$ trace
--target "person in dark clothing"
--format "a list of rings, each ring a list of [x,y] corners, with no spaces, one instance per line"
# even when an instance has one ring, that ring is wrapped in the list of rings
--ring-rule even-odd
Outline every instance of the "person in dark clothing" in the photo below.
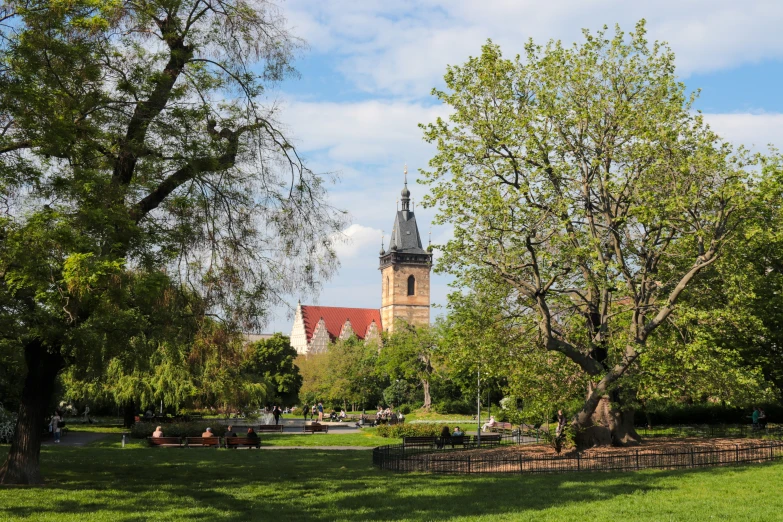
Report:
[[[306,404],[302,406],[303,412],[304,420],[306,423],[308,415],[309,412],[309,408],[307,404]]]
[[[439,439],[437,443],[438,450],[439,449],[443,448],[445,444],[449,442],[451,437],[451,431],[448,426],[444,426],[441,431]]]
[[[233,426],[229,425],[227,428],[227,429],[224,436],[227,437],[235,437],[237,436],[233,429]]]
[[[275,420],[275,425],[279,425],[279,421],[282,411],[277,405],[275,405],[272,412]]]
[[[250,440],[257,443],[257,446],[260,446],[260,442],[258,434],[256,433],[252,427],[248,428],[248,429],[246,437]]]

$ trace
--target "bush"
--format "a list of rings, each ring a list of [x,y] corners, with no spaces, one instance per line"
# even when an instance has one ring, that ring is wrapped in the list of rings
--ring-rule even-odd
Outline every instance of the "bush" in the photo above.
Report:
[[[400,411],[405,415],[406,415],[410,414],[411,410],[411,408],[408,404],[401,406]]]
[[[649,424],[653,426],[666,425],[701,424],[749,424],[753,406],[744,408],[717,404],[697,404],[691,405],[677,404],[649,406],[646,410],[636,410],[635,415],[635,425],[642,426]],[[770,404],[766,405],[758,405],[766,411],[768,422],[778,422],[783,421],[783,408],[779,405]]]
[[[419,436],[439,436],[442,429],[443,425],[433,424],[418,423],[416,424],[407,424],[385,425],[381,425],[376,428],[376,434],[382,437],[389,438],[397,438]]]
[[[434,405],[434,409],[439,413],[446,414],[471,414],[475,412],[476,405],[472,403],[468,403],[463,401],[457,401],[445,400],[439,402]]]
[[[219,437],[224,436],[227,426],[219,424],[212,424],[208,421],[196,421],[196,422],[161,424],[164,436],[179,437],[198,437],[202,435],[207,427],[211,427],[214,434]],[[151,436],[155,429],[160,424],[145,422],[136,422],[131,429],[131,437],[143,439]]]
[[[13,439],[17,417],[16,414],[4,409],[2,405],[0,405],[0,443],[10,443]]]

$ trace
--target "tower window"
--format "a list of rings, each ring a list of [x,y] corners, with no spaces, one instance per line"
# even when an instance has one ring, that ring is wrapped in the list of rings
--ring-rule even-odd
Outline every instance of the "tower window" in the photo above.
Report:
[[[411,296],[415,295],[415,279],[413,275],[410,275],[407,281],[407,296]]]

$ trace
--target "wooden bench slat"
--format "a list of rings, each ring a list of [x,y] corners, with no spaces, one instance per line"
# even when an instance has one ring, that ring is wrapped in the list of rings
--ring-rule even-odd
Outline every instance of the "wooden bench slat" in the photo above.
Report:
[[[158,446],[165,447],[163,446],[178,447],[182,447],[182,439],[179,437],[148,437],[148,442],[150,446]]]
[[[262,425],[258,426],[257,432],[283,432],[283,426],[284,425],[281,424],[277,425]]]
[[[214,446],[219,447],[220,445],[220,438],[215,436],[216,437],[186,437],[186,443],[187,447],[210,447]]]
[[[238,437],[225,437],[225,443],[226,447],[231,447],[246,446],[251,447],[260,448],[260,438]]]
[[[328,433],[328,426],[320,424],[313,424],[309,425],[303,425],[303,433],[317,433],[319,432]]]

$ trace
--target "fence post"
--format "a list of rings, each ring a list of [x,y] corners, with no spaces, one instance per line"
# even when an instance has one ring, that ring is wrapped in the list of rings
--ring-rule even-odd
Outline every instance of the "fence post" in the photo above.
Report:
[[[578,452],[576,456],[577,464],[577,470],[579,471],[581,469],[580,462],[580,455]]]
[[[691,468],[695,468],[694,451],[694,450],[691,446],[690,450],[691,458]]]
[[[639,452],[640,451],[636,450],[636,470],[637,470],[641,469],[638,467],[640,466],[639,461]]]
[[[467,468],[467,472],[470,473],[471,473],[471,458],[469,454],[468,457],[467,464],[468,464]]]
[[[521,475],[523,472],[523,459],[520,455],[520,457],[518,457],[519,463],[519,471]]]
[[[737,445],[735,445],[735,462],[738,463],[739,461],[739,446]]]

